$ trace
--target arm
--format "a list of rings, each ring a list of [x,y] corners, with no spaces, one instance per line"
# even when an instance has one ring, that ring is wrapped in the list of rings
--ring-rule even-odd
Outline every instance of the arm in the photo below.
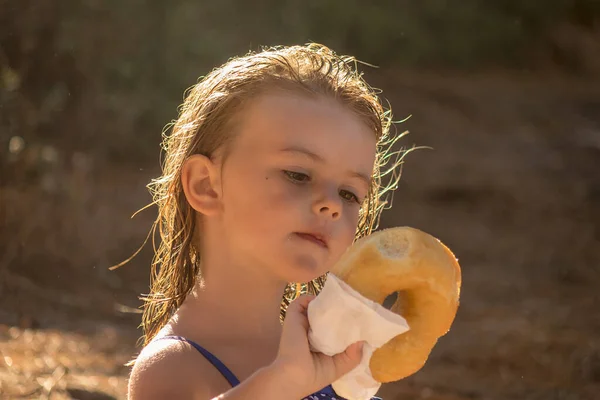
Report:
[[[204,400],[236,400],[240,399],[283,400],[297,400],[303,398],[304,394],[290,382],[290,374],[285,373],[286,369],[274,364],[259,369],[254,374],[234,388],[227,390],[223,388],[222,378],[212,365],[194,353],[183,351],[179,343],[165,341],[152,343],[142,351],[131,372],[129,381],[128,400],[148,399],[149,400],[170,398]]]
[[[198,381],[204,381],[204,368],[200,368],[199,376],[191,377],[189,365],[191,360],[191,356],[181,351],[174,344],[165,342],[152,343],[145,347],[137,358],[129,377],[128,390],[128,400],[169,398],[188,399],[194,399]],[[208,383],[201,382],[204,387]]]
[[[273,365],[260,369],[247,379],[234,388],[212,399],[213,400],[243,400],[250,399],[273,400],[297,400],[304,397],[303,395],[294,391],[291,386],[285,383],[285,375]]]
[[[294,400],[302,399],[333,382],[350,371],[359,364],[362,357],[362,343],[356,343],[348,347],[344,352],[331,356],[320,353],[314,353],[310,351],[307,334],[309,327],[307,312],[308,305],[315,297],[302,295],[288,307],[277,358],[270,366],[261,369],[237,387],[211,400],[271,399]]]
[[[205,400],[235,400],[242,399],[281,400],[298,400],[323,388],[354,368],[360,361],[362,354],[362,348],[358,343],[350,346],[342,353],[332,356],[310,352],[307,335],[309,327],[306,311],[309,303],[314,297],[302,296],[288,307],[277,358],[273,363],[256,371],[253,375],[234,388],[227,390],[220,384],[222,378],[211,364],[194,353],[182,351],[182,347],[173,344],[156,342],[147,346],[137,360],[130,377],[129,388],[129,400],[173,398]]]

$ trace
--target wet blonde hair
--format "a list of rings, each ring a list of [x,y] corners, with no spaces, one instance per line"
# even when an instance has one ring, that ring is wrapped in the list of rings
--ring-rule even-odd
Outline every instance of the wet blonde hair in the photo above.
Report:
[[[200,276],[200,253],[194,242],[196,225],[195,212],[187,202],[182,188],[181,171],[187,158],[197,153],[211,158],[217,150],[226,149],[232,138],[229,132],[237,114],[244,105],[260,94],[277,89],[283,89],[311,96],[327,96],[335,99],[361,118],[377,138],[377,155],[369,193],[361,208],[356,234],[356,239],[368,234],[377,228],[381,212],[386,205],[387,194],[395,189],[400,175],[398,168],[405,150],[392,150],[393,143],[403,135],[390,135],[391,112],[382,106],[375,91],[366,83],[357,69],[357,61],[352,57],[339,56],[325,46],[313,43],[304,46],[274,47],[232,59],[210,73],[188,90],[178,118],[172,125],[171,133],[164,135],[162,144],[164,155],[162,176],[152,181],[148,186],[153,196],[153,204],[158,205],[158,214],[150,235],[161,235],[152,264],[151,279],[151,292],[144,297],[142,324],[144,344],[148,344],[165,325],[193,288]],[[289,283],[283,295],[281,309],[281,321],[289,303],[301,293],[317,294],[325,283],[326,275],[307,283]],[[382,186],[382,178],[389,173],[391,177]]]

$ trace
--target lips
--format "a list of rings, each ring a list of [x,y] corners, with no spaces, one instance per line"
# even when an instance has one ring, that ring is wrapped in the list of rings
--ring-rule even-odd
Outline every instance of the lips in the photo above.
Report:
[[[328,248],[327,240],[323,235],[316,233],[304,233],[296,232],[295,234],[302,239],[305,240],[312,242],[324,248]]]

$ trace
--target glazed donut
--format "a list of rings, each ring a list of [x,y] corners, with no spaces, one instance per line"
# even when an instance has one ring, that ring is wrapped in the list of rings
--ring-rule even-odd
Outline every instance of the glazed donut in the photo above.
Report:
[[[443,336],[450,328],[458,308],[461,283],[461,270],[454,254],[440,241],[428,234],[410,227],[397,227],[379,231],[358,240],[349,248],[335,265],[331,272],[365,297],[380,304],[391,294],[397,293],[397,298],[390,310],[403,316],[409,325],[410,330],[393,338],[373,353],[369,366],[374,379],[382,383],[396,381],[413,374],[423,367],[439,337]]]

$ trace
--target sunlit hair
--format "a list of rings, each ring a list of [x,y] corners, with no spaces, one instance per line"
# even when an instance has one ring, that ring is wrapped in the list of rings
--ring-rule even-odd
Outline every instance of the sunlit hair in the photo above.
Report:
[[[178,118],[171,126],[170,134],[164,133],[162,145],[164,152],[162,175],[148,185],[153,197],[153,204],[158,205],[158,215],[150,233],[154,239],[158,231],[160,237],[152,265],[150,294],[143,296],[144,306],[142,321],[144,344],[148,344],[165,325],[193,288],[200,276],[200,260],[202,255],[195,243],[196,220],[195,212],[186,200],[181,181],[182,168],[187,158],[195,154],[201,154],[210,158],[218,149],[226,154],[238,113],[248,102],[259,95],[275,90],[285,90],[308,96],[324,96],[334,99],[361,118],[377,138],[377,155],[369,193],[360,210],[356,239],[368,234],[378,227],[380,216],[399,180],[402,157],[407,151],[393,148],[394,143],[403,135],[392,135],[389,130],[393,126],[390,109],[386,110],[379,101],[376,91],[365,82],[357,69],[357,60],[353,57],[339,56],[323,45],[309,44],[304,46],[273,47],[232,59],[206,76],[188,90]],[[326,275],[307,283],[289,283],[283,295],[281,306],[281,321],[289,303],[301,293],[317,294],[325,283]]]

